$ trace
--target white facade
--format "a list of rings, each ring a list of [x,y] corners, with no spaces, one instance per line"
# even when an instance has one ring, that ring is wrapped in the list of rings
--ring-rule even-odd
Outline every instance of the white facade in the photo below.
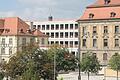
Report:
[[[62,45],[69,49],[70,52],[76,55],[78,51],[78,25],[76,21],[77,20],[55,20],[57,21],[53,20],[51,21],[40,21],[26,22],[27,23],[32,26],[31,27],[31,28],[38,29],[45,34],[49,36],[48,42],[50,46],[52,44],[57,44]]]

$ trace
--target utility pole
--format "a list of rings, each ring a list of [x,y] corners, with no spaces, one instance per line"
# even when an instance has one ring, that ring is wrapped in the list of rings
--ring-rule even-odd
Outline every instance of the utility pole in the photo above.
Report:
[[[78,80],[81,80],[81,72],[80,59],[81,59],[80,56],[81,55],[80,52],[81,43],[80,36],[81,36],[80,33],[80,26],[78,22],[78,35],[79,33],[78,38],[78,70],[79,68]]]
[[[54,53],[54,80],[56,80],[56,53]]]

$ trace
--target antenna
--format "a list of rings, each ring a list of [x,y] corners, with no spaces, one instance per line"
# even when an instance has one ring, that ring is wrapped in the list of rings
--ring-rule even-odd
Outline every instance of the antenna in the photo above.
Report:
[[[53,21],[52,13],[52,9],[50,8],[49,7],[50,16],[49,14],[48,21]]]

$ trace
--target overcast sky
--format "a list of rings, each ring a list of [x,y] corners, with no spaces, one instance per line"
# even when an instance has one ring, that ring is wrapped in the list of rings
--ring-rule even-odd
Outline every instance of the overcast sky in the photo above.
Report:
[[[0,5],[0,17],[10,17],[17,16],[25,20],[38,20],[47,19],[47,17],[51,14],[54,18],[58,18],[63,19],[63,18],[70,19],[76,19],[80,17],[83,13],[86,6],[91,4],[95,2],[97,0],[1,0]]]

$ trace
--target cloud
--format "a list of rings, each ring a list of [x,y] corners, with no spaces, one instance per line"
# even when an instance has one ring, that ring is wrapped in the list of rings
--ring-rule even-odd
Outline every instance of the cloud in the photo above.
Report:
[[[22,3],[20,4],[25,4],[25,5],[34,7],[35,6],[44,7],[56,5],[56,1],[54,0],[18,0],[18,2]]]
[[[92,2],[96,0],[16,0],[19,4],[18,3],[19,9],[15,9],[12,11],[8,10],[10,11],[6,11],[0,12],[0,16],[4,16],[9,17],[14,16],[18,16],[25,20],[36,20],[45,19],[51,14],[52,14],[54,18],[79,18],[81,14],[82,14],[84,10],[87,5],[92,3],[94,3]]]
[[[15,16],[16,13],[13,11],[8,11],[4,12],[0,12],[0,16],[5,17],[11,17]]]

